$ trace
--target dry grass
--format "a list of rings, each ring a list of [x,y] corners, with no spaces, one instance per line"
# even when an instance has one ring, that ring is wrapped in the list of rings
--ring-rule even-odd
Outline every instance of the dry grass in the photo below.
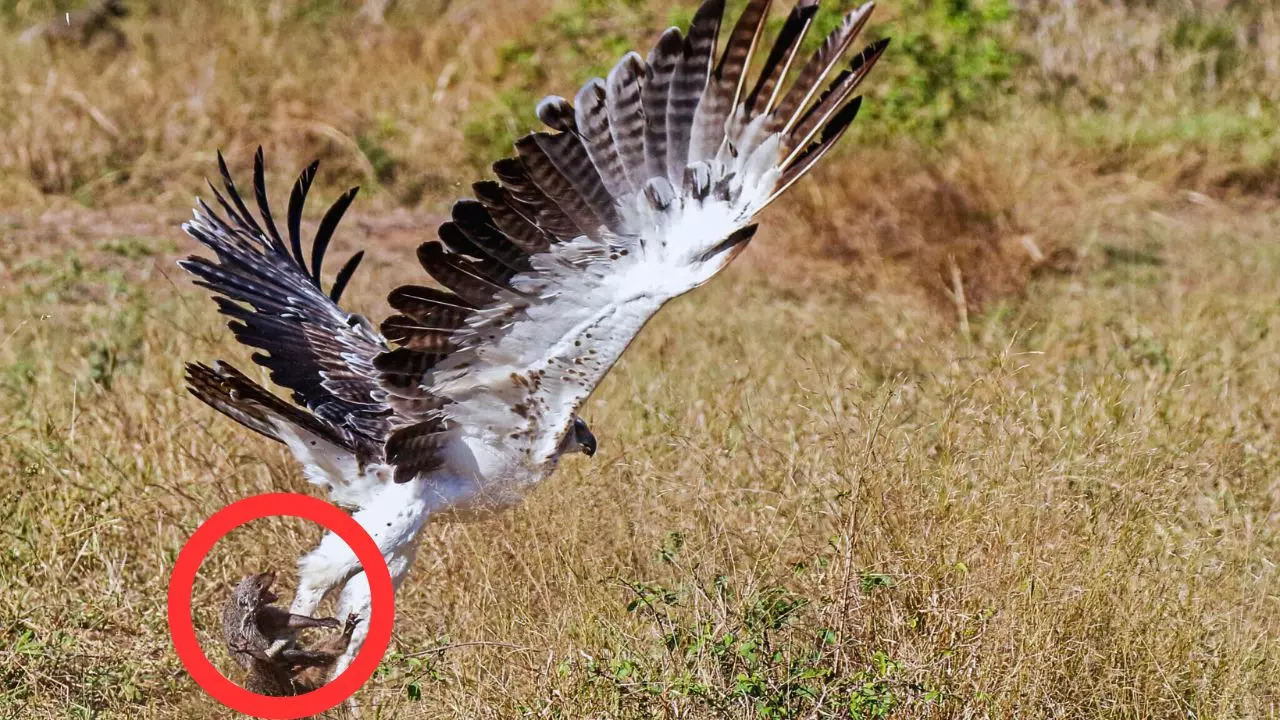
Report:
[[[842,156],[771,211],[754,246],[724,277],[663,311],[594,396],[585,412],[602,445],[595,459],[570,462],[521,508],[487,523],[433,527],[400,598],[393,650],[360,698],[382,717],[1004,717],[1231,718],[1280,716],[1280,434],[1280,248],[1275,242],[1277,14],[1255,9],[1257,37],[1210,88],[1195,67],[1222,54],[1212,46],[1160,51],[1182,18],[1221,17],[1168,3],[1156,7],[1049,3],[1018,17],[1012,40],[1029,58],[1004,96],[940,134],[893,134],[867,126]],[[219,145],[242,168],[256,142],[266,143],[277,181],[319,153],[325,194],[350,181],[374,186],[338,243],[372,250],[350,293],[355,307],[381,316],[380,290],[418,275],[402,260],[476,168],[466,148],[512,93],[565,92],[580,78],[572,55],[537,57],[540,78],[500,49],[513,27],[535,39],[551,2],[522,4],[495,20],[495,2],[401,2],[380,32],[344,30],[291,4],[167,4],[128,21],[135,52],[109,61],[0,44],[0,185],[6,190],[0,253],[0,535],[0,718],[229,717],[186,678],[168,643],[164,583],[178,548],[204,517],[237,498],[269,490],[308,491],[286,453],[203,409],[180,389],[183,360],[245,357],[171,260],[190,249],[175,229]],[[196,588],[197,621],[217,662],[215,615],[230,581],[265,566],[289,567],[319,534],[306,524],[267,520],[231,535],[203,567]],[[637,42],[678,3],[628,4],[620,32]],[[1119,29],[1093,43],[1102,20]],[[1172,111],[1197,106],[1184,123]]]

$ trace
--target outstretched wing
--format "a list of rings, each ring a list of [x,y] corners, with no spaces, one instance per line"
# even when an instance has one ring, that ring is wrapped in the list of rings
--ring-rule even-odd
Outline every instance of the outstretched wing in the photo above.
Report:
[[[870,3],[852,12],[794,74],[799,48],[817,10],[817,0],[799,0],[755,74],[751,72],[771,0],[750,0],[717,56],[724,0],[706,0],[697,12],[686,35],[674,27],[664,33],[646,59],[628,53],[607,76],[584,84],[572,103],[555,96],[541,101],[537,114],[552,132],[536,132],[516,142],[517,156],[494,164],[498,181],[475,184],[475,199],[457,203],[439,238],[418,248],[420,264],[448,292],[417,286],[397,288],[389,300],[400,313],[383,324],[382,333],[399,348],[375,361],[389,387],[390,403],[422,421],[399,426],[391,434],[386,451],[402,482],[431,467],[431,452],[447,435],[462,433],[492,447],[517,447],[535,464],[554,455],[574,413],[646,322],[665,302],[705,282],[735,257],[754,233],[753,217],[827,154],[857,113],[860,99],[852,96],[887,44],[873,43],[842,68],[843,57],[872,12]]]
[[[391,413],[372,363],[375,357],[389,349],[383,339],[363,317],[342,311],[337,302],[364,253],[353,255],[338,272],[328,294],[322,289],[321,274],[325,254],[336,226],[355,195],[355,188],[340,197],[323,217],[311,245],[309,265],[303,249],[300,218],[317,164],[304,170],[293,188],[286,220],[287,244],[277,227],[267,200],[261,147],[255,156],[253,188],[260,219],[250,212],[232,180],[220,153],[219,162],[225,195],[210,183],[214,197],[226,215],[226,220],[202,201],[183,230],[215,253],[213,259],[191,255],[179,264],[196,277],[196,283],[212,291],[221,313],[232,318],[228,325],[239,341],[259,350],[252,359],[269,370],[272,381],[290,390],[297,408],[278,398],[226,364],[188,366],[188,386],[195,396],[252,429],[285,443],[277,422],[354,454],[362,462],[381,461]]]

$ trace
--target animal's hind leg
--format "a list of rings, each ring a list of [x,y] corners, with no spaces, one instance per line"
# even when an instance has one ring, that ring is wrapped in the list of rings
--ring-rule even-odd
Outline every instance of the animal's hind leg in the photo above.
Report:
[[[340,627],[341,623],[335,618],[331,617],[319,618],[294,614],[288,614],[285,620],[285,628],[292,630],[296,630],[310,628],[327,628],[331,629]]]

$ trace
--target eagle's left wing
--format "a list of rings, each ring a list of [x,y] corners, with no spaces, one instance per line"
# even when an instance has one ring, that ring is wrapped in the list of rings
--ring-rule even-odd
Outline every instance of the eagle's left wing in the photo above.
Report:
[[[255,156],[253,187],[257,217],[249,210],[219,153],[222,190],[209,183],[221,214],[201,200],[192,220],[182,226],[189,235],[214,252],[214,257],[189,256],[179,264],[195,276],[197,284],[211,291],[221,313],[229,317],[228,326],[240,342],[257,350],[252,360],[269,370],[272,381],[291,391],[294,406],[277,397],[225,363],[187,366],[188,389],[201,400],[250,428],[287,444],[315,445],[323,441],[325,452],[355,459],[355,465],[381,461],[393,414],[372,361],[389,347],[364,317],[346,312],[337,304],[363,253],[354,254],[338,272],[328,293],[322,288],[321,269],[333,233],[354,196],[354,189],[341,196],[323,216],[307,253],[301,235],[301,218],[316,166],[305,169],[293,187],[281,234],[267,200],[261,147]],[[305,458],[315,454],[302,446],[294,450]],[[327,481],[337,481],[346,473],[335,471]]]
[[[870,3],[850,13],[786,84],[801,42],[817,10],[817,0],[800,0],[786,20],[752,83],[748,79],[771,1],[750,0],[718,56],[716,50],[725,0],[707,0],[698,10],[686,37],[675,27],[665,32],[646,59],[628,53],[605,78],[589,81],[572,103],[554,96],[539,104],[538,117],[555,132],[534,132],[515,143],[518,156],[493,165],[499,181],[475,184],[476,199],[457,202],[439,237],[418,249],[420,264],[450,293],[421,286],[397,288],[389,300],[402,313],[383,324],[382,333],[399,348],[376,361],[400,401],[426,403],[421,421],[398,427],[388,438],[387,455],[402,482],[428,469],[443,437],[461,432],[496,447],[519,448],[534,464],[554,455],[578,408],[653,314],[666,302],[709,280],[741,251],[754,233],[753,216],[801,177],[832,147],[856,115],[860,99],[851,96],[886,46],[877,42],[838,67],[873,8]]]

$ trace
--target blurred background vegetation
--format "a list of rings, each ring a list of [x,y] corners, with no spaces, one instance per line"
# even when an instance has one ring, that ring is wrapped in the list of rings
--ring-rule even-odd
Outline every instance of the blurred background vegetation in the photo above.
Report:
[[[324,193],[362,184],[360,210],[381,211],[396,207],[439,213],[508,150],[513,138],[534,128],[533,105],[545,94],[571,95],[584,79],[602,74],[628,48],[648,45],[662,26],[687,23],[696,4],[674,0],[395,0],[375,22],[357,0],[213,0],[197,3],[133,0],[119,22],[124,43],[9,42],[0,50],[0,206],[24,213],[62,207],[116,208],[139,204],[176,210],[187,205],[212,167],[212,152],[221,148],[235,166],[264,144],[276,189],[311,158],[321,158]],[[869,101],[841,152],[857,161],[826,164],[824,183],[866,188],[837,203],[846,213],[796,212],[792,220],[837,233],[837,242],[786,247],[804,258],[837,259],[846,268],[866,268],[868,258],[909,259],[922,286],[944,301],[955,301],[954,268],[966,287],[966,306],[1021,290],[1029,270],[1070,268],[1076,247],[1056,220],[1120,192],[1190,191],[1209,196],[1275,196],[1279,191],[1280,11],[1273,4],[1212,0],[1081,2],[1077,0],[903,0],[883,3],[868,34],[895,38],[891,50],[866,90]],[[58,22],[68,5],[57,0],[1,0],[2,31],[15,37],[41,22]],[[817,20],[816,42],[853,0],[835,0]],[[807,208],[832,202],[810,189]]]
[[[19,207],[67,198],[92,206],[189,196],[207,171],[212,148],[239,159],[261,142],[282,173],[317,155],[328,165],[322,182],[364,184],[382,204],[437,207],[452,197],[459,179],[476,177],[533,123],[532,107],[546,93],[570,95],[583,79],[606,72],[613,60],[669,23],[687,23],[695,3],[668,0],[394,1],[380,24],[369,23],[356,0],[212,0],[197,3],[133,0],[120,26],[127,38],[127,50],[50,47],[43,42],[4,43],[0,52],[0,202]],[[1280,12],[1270,3],[1199,0],[1086,1],[1070,0],[904,0],[882,3],[870,33],[895,38],[890,55],[867,90],[869,101],[846,152],[887,145],[927,162],[953,155],[953,147],[981,144],[985,126],[1071,146],[1060,150],[1098,174],[1125,168],[1199,192],[1277,192],[1277,102],[1280,98]],[[0,19],[10,36],[73,7],[59,0],[1,0]],[[853,2],[834,0],[809,38],[815,42]]]
[[[509,148],[513,138],[534,128],[533,105],[545,94],[571,95],[581,82],[606,70],[626,49],[648,45],[663,25],[687,23],[696,3],[673,0],[393,0],[375,22],[358,0],[217,0],[196,3],[126,0],[130,15],[118,21],[124,43],[9,42],[0,51],[0,205],[21,213],[67,207],[116,208],[139,204],[178,211],[201,188],[216,148],[241,165],[264,144],[276,189],[312,158],[322,159],[321,189],[331,194],[353,183],[364,187],[358,209],[441,212]],[[1119,193],[1193,192],[1212,197],[1273,197],[1280,192],[1280,11],[1274,4],[1213,0],[948,0],[883,2],[868,33],[896,40],[866,91],[869,101],[841,152],[858,160],[826,164],[818,184],[865,188],[834,203],[810,188],[791,219],[837,241],[785,247],[802,258],[837,261],[847,270],[868,268],[870,259],[909,260],[921,285],[944,302],[955,302],[957,271],[970,307],[1021,289],[1033,270],[1071,268],[1078,247],[1061,221]],[[3,31],[15,38],[41,22],[57,23],[68,6],[60,0],[0,0]],[[854,2],[835,0],[818,19],[814,43]]]

